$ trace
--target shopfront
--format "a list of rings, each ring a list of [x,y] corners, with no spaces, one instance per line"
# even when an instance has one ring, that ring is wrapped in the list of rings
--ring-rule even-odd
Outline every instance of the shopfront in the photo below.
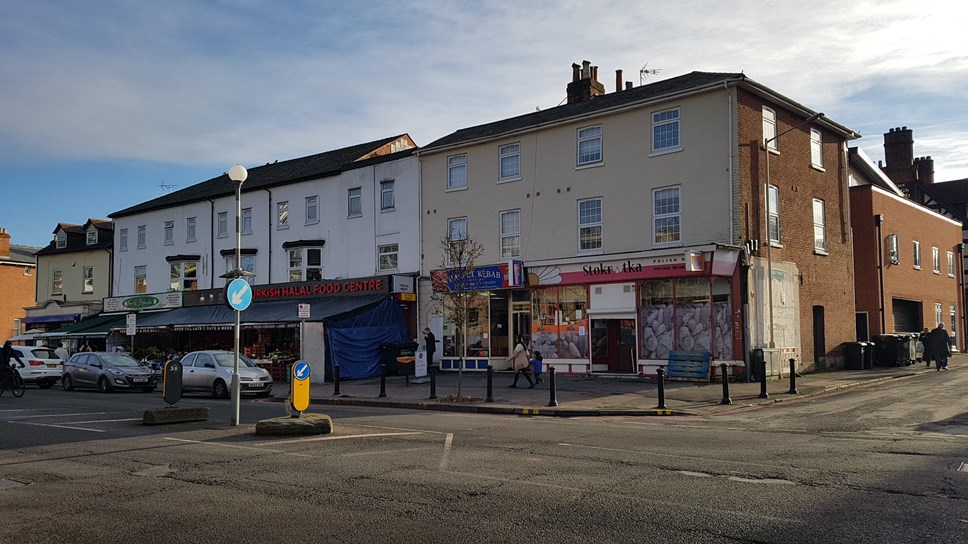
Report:
[[[665,363],[672,350],[707,352],[717,362],[734,362],[734,353],[742,360],[742,319],[737,268],[738,250],[709,246],[686,251],[680,250],[663,255],[633,256],[622,259],[575,262],[555,264],[536,263],[527,267],[532,303],[532,330],[531,347],[560,372],[581,373],[654,374],[658,364]]]

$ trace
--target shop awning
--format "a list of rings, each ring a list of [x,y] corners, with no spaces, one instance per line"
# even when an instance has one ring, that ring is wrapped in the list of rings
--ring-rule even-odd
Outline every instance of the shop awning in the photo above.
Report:
[[[310,317],[304,321],[319,322],[363,310],[376,305],[389,296],[385,294],[373,295],[345,296],[279,300],[253,303],[250,307],[241,313],[242,325],[263,324],[297,323],[303,320],[298,317],[298,304],[310,304]],[[224,305],[211,305],[179,308],[167,311],[138,314],[137,325],[139,329],[158,329],[170,327],[177,329],[193,329],[206,326],[222,328],[228,325],[234,325],[235,312]],[[118,327],[123,328],[124,324],[123,319]]]
[[[121,314],[101,314],[80,321],[40,335],[45,338],[49,338],[89,336],[104,336],[111,332],[112,328],[123,327],[125,323],[125,315]]]

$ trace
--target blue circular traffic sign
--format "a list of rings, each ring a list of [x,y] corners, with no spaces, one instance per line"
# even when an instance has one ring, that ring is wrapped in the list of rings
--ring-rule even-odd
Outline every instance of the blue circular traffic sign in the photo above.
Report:
[[[226,303],[233,309],[237,311],[242,311],[248,308],[252,301],[252,290],[250,284],[242,278],[236,278],[231,281],[226,288],[225,295]]]
[[[305,361],[298,361],[294,366],[292,370],[293,377],[297,380],[305,380],[309,378],[310,374],[310,365]]]

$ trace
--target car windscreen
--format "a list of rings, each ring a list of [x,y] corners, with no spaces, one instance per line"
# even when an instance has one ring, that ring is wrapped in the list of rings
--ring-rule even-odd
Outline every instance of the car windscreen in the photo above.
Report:
[[[235,354],[231,352],[224,352],[222,353],[217,353],[213,354],[217,361],[219,366],[231,368],[234,367]],[[258,366],[245,355],[240,355],[240,366],[245,367],[256,367]]]
[[[99,356],[108,366],[117,367],[137,367],[141,366],[138,362],[129,356],[118,353],[104,353]]]

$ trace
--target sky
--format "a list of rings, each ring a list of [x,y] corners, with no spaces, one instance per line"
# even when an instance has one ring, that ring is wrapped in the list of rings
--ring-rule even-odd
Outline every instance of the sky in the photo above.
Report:
[[[408,132],[419,146],[463,128],[557,106],[564,100],[572,64],[590,60],[610,93],[617,68],[636,86],[695,71],[738,72],[864,135],[855,142],[875,161],[883,159],[883,132],[902,125],[914,130],[915,156],[932,156],[938,181],[968,178],[968,10],[960,0],[797,1],[699,0],[494,1],[412,0],[406,2],[314,0],[100,0],[96,2],[10,0],[0,3],[0,186],[6,196],[0,221],[17,245],[45,247],[58,223],[80,224],[220,175],[237,162],[248,167],[305,156]]]

